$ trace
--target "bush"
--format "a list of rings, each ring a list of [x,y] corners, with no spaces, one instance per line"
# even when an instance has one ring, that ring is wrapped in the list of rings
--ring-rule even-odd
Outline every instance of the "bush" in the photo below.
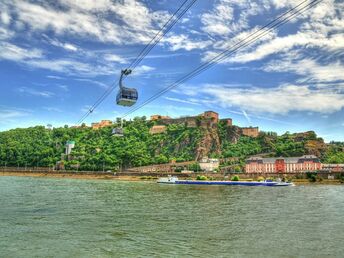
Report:
[[[310,183],[311,182],[316,182],[317,180],[317,174],[312,172],[308,172],[307,171],[306,176]]]
[[[208,178],[206,176],[202,175],[198,175],[196,179],[199,180],[207,180]]]
[[[316,182],[317,180],[316,175],[314,174],[312,174],[308,177],[307,175],[309,182]]]
[[[175,172],[181,172],[182,170],[182,168],[180,167],[176,167],[174,171]]]
[[[188,170],[190,170],[196,172],[200,171],[201,169],[199,164],[198,163],[194,163],[189,165],[188,166]]]
[[[239,181],[240,179],[238,175],[236,175],[232,177],[231,180],[232,181]]]

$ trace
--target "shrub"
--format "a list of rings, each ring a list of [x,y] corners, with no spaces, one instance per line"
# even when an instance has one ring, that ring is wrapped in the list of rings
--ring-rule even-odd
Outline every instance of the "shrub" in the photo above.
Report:
[[[232,177],[231,180],[232,181],[239,181],[240,179],[238,175],[236,175]]]
[[[194,163],[189,165],[188,166],[188,170],[190,170],[196,172],[200,171],[201,169],[199,164],[198,163]]]
[[[182,168],[180,167],[176,167],[174,171],[177,172],[181,172],[182,170]]]
[[[317,179],[315,174],[312,174],[308,177],[307,175],[309,182],[316,182]]]
[[[202,175],[198,175],[196,179],[199,180],[207,180],[208,178],[206,176]]]

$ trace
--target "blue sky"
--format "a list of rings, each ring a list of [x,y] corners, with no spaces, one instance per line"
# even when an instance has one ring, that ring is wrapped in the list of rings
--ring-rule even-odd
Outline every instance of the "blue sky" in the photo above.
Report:
[[[0,130],[37,125],[51,124],[56,127],[66,124],[74,125],[87,110],[108,87],[118,80],[120,70],[130,64],[145,45],[183,1],[85,0],[30,1],[20,0],[1,0],[0,8]],[[344,140],[344,40],[343,1],[325,0],[304,14],[251,45],[242,49],[203,73],[135,112],[131,116],[149,116],[156,113],[173,117],[200,113],[206,110],[218,111],[221,117],[231,117],[237,126],[259,126],[262,130],[282,133],[286,131],[294,132],[314,130],[327,141],[334,140]],[[280,14],[301,2],[292,0],[264,0],[260,1],[226,0],[204,1],[198,0],[190,10],[149,54],[125,81],[128,86],[137,87],[140,97],[139,104],[215,55],[228,48]],[[126,113],[130,108],[115,106],[115,91],[87,118],[86,123],[106,119],[114,119]]]

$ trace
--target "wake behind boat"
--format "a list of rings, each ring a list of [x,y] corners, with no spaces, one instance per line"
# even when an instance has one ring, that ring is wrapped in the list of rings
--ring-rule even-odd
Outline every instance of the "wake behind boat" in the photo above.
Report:
[[[176,184],[197,185],[230,185],[251,186],[268,186],[272,187],[285,186],[294,186],[294,184],[292,183],[267,180],[263,181],[229,181],[197,180],[179,180],[178,177],[174,176],[170,176],[166,177],[158,178],[157,183],[168,184]]]

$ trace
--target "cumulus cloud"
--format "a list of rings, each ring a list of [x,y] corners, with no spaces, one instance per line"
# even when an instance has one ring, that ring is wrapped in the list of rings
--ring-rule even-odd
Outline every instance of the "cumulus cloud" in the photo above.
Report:
[[[299,24],[295,24],[296,32],[280,35],[277,30],[273,30],[261,39],[241,49],[226,59],[223,63],[248,63],[254,61],[262,60],[275,54],[287,53],[292,50],[299,49],[305,50],[311,48],[329,52],[343,51],[344,33],[344,22],[343,24],[340,10],[344,9],[344,4],[338,1],[330,0],[325,0],[302,15],[293,19],[290,23],[299,20],[303,21]],[[203,30],[215,36],[220,35],[207,51],[206,51],[202,60],[207,61],[222,51],[230,48],[238,42],[257,31],[258,27],[249,29],[247,21],[252,17],[256,15],[265,15],[273,10],[273,8],[277,8],[280,12],[284,11],[288,8],[294,7],[299,4],[299,1],[282,1],[270,0],[262,1],[258,7],[255,2],[249,1],[233,1],[221,0],[214,6],[214,10],[203,15],[202,21],[205,26]],[[234,6],[239,15],[238,19],[233,19],[233,14],[232,10]],[[236,29],[231,27],[233,22],[239,24]],[[222,27],[229,28],[234,33],[231,35],[228,29],[221,29]],[[228,16],[221,14],[227,9]],[[216,26],[219,29],[214,28],[212,33],[212,26]],[[255,6],[250,9],[250,5]],[[207,23],[210,24],[208,28]]]
[[[7,2],[7,6],[16,13],[18,21],[26,24],[33,33],[51,30],[57,35],[61,35],[65,34],[81,36],[82,37],[87,36],[89,40],[98,40],[104,42],[110,42],[116,44],[128,44],[141,43],[147,41],[155,33],[157,28],[161,21],[166,19],[168,13],[160,11],[154,12],[147,8],[143,3],[132,0],[127,0],[122,2],[104,1],[91,1],[80,0],[76,1],[60,1],[54,5],[47,3],[35,3],[24,1],[19,1]],[[58,4],[65,9],[55,8]]]

